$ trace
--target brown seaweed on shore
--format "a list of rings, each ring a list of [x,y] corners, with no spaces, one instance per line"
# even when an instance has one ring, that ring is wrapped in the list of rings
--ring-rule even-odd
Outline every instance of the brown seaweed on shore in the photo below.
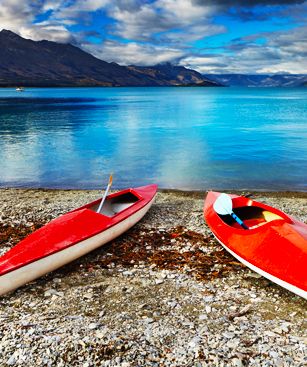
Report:
[[[216,244],[212,238],[187,229],[181,226],[177,226],[169,230],[146,229],[140,230],[136,228],[131,230],[125,235],[114,241],[105,249],[106,253],[101,254],[95,263],[90,266],[109,267],[119,265],[126,267],[133,267],[138,264],[144,264],[162,269],[184,271],[189,273],[200,280],[206,280],[225,275],[230,272],[245,266],[238,262],[222,248],[216,248]]]
[[[206,280],[223,276],[244,266],[236,261],[224,249],[217,247],[215,242],[212,237],[207,237],[199,233],[187,229],[182,226],[177,226],[169,230],[152,228],[143,228],[135,227],[107,245],[98,249],[85,257],[83,257],[59,270],[60,273],[66,274],[72,271],[80,271],[80,263],[86,270],[90,271],[95,268],[108,268],[118,266],[129,268],[139,265],[146,265],[156,267],[160,269],[183,271],[191,275],[200,280]],[[13,226],[4,225],[0,224],[0,246],[12,247],[32,232],[43,226],[43,223],[38,222],[28,227],[23,225]]]
[[[12,226],[1,224],[0,225],[0,246],[5,245],[5,246],[12,247],[24,238],[30,234],[34,231],[40,228],[45,224],[37,221],[36,223],[34,223],[30,226],[20,225]]]

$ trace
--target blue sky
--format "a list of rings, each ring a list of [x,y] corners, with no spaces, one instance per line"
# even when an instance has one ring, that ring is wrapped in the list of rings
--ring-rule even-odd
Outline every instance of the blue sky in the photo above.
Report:
[[[121,64],[151,65],[163,62],[170,62],[192,68],[204,73],[307,73],[307,1],[297,0],[153,0],[146,1],[132,0],[35,0],[0,0],[0,27],[14,31],[24,37],[36,40],[46,39],[59,42],[70,42],[104,60]]]

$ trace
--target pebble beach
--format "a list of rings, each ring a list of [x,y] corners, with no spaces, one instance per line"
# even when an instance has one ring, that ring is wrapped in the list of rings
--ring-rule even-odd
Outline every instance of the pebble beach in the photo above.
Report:
[[[191,366],[195,367],[210,366],[253,366],[302,367],[307,365],[307,302],[248,269],[231,256],[217,243],[203,219],[204,192],[161,191],[149,212],[138,224],[119,238],[70,264],[0,298],[0,366],[115,366],[122,367],[147,366],[160,367]],[[97,190],[66,190],[0,189],[0,254],[4,253],[28,234],[65,212],[98,198],[100,194]],[[268,193],[254,192],[253,198],[278,208],[307,224],[307,193],[276,192]]]

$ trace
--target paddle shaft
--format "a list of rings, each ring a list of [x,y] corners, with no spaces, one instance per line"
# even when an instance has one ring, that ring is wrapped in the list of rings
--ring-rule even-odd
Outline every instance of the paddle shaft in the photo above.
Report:
[[[110,189],[111,185],[110,184],[108,185],[103,197],[97,210],[97,213],[100,213],[101,210],[107,195]]]
[[[108,185],[103,196],[99,206],[97,210],[97,213],[100,213],[101,210],[107,196],[110,189],[112,185],[113,180],[112,173],[110,176]]]
[[[248,230],[249,229],[239,217],[237,217],[235,213],[231,212],[230,214],[232,217],[232,218],[236,220],[236,222],[240,224],[243,228]]]

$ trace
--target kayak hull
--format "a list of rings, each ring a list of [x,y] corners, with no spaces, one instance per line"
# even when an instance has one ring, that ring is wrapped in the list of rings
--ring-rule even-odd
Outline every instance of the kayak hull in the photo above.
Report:
[[[0,271],[2,271],[0,278],[0,296],[14,290],[21,286],[63,266],[96,249],[114,239],[122,234],[137,223],[145,215],[152,205],[157,188],[155,184],[147,187],[146,195],[140,196],[139,200],[129,208],[123,211],[127,211],[124,216],[120,213],[114,216],[122,219],[110,218],[105,218],[104,215],[98,214],[96,216],[102,216],[106,228],[92,235],[86,236],[79,241],[73,237],[64,245],[59,249],[56,248],[57,243],[52,243],[53,251],[46,252],[44,256],[36,257],[31,249],[31,245],[39,246],[41,240],[41,247],[46,246],[46,238],[52,238],[49,227],[51,227],[55,238],[59,238],[57,231],[65,233],[65,227],[69,226],[68,230],[71,230],[70,225],[65,224],[65,216],[69,216],[71,213],[82,212],[83,207],[78,209],[51,222],[25,239],[15,246],[20,247],[24,252],[25,257],[29,251],[28,258],[24,260],[24,264],[20,265],[15,261],[13,268],[6,271],[8,266],[5,262],[14,248],[0,258]],[[99,200],[84,207],[98,206]],[[1,259],[6,255],[5,260],[1,264]],[[134,194],[141,193],[136,188]],[[11,261],[15,260],[12,254]],[[60,225],[56,223],[60,220]],[[31,237],[33,237],[33,241],[31,243]],[[119,193],[114,194],[119,196]]]
[[[245,230],[232,222],[226,217],[218,215],[213,208],[213,204],[220,194],[215,192],[209,192],[205,201],[204,212],[205,219],[214,235],[224,248],[245,265],[256,272],[279,285],[300,296],[307,299],[307,275],[306,271],[307,261],[307,225],[298,221],[282,212],[269,206],[244,197],[231,195],[235,214],[240,214],[245,224],[249,224],[249,230]],[[263,220],[264,214],[271,219]],[[253,214],[245,217],[243,216],[248,212]]]

